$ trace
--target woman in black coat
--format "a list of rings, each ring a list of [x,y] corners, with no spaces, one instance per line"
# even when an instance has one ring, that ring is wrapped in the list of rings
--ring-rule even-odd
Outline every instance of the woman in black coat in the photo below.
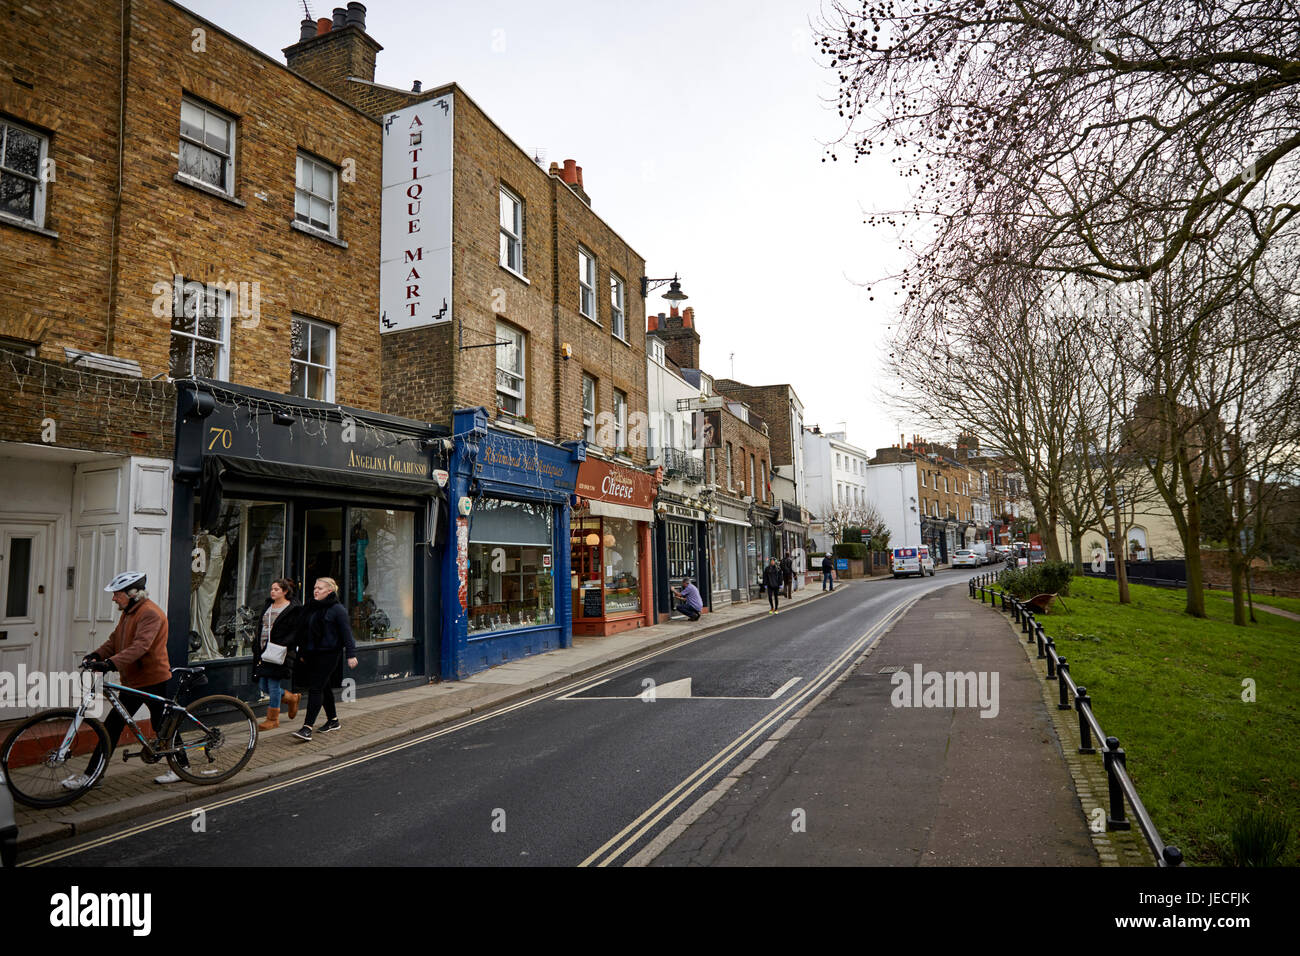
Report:
[[[282,697],[289,705],[288,718],[296,717],[300,695],[282,691],[281,681],[292,676],[292,670],[301,604],[293,600],[294,585],[286,579],[277,579],[271,583],[271,595],[259,616],[260,627],[257,639],[253,643],[254,665],[252,675],[269,699],[267,719],[258,725],[259,730],[269,730],[279,726],[280,705]],[[287,650],[284,664],[275,664],[262,659],[267,643],[285,646]]]
[[[309,695],[305,723],[293,736],[304,741],[312,740],[313,725],[323,705],[327,719],[319,731],[326,733],[339,729],[333,689],[342,685],[342,663],[345,656],[349,667],[355,669],[357,665],[356,648],[346,610],[339,600],[337,583],[331,578],[318,578],[313,589],[314,599],[304,606],[297,635],[298,654],[293,673],[295,687],[307,687]]]

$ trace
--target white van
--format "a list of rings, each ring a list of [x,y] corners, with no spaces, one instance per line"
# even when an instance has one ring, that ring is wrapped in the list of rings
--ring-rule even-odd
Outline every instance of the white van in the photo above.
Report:
[[[891,571],[894,577],[914,574],[924,577],[927,573],[933,577],[935,568],[928,546],[920,546],[912,548],[895,548],[892,553]]]

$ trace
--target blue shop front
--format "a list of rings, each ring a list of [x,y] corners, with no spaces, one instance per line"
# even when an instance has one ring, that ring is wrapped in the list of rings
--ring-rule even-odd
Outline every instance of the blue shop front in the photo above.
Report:
[[[549,650],[572,645],[569,531],[571,499],[574,494],[579,464],[586,458],[582,441],[554,444],[493,426],[484,407],[457,410],[454,415],[447,495],[454,523],[442,567],[442,606],[441,659],[443,679],[461,679],[486,668]]]

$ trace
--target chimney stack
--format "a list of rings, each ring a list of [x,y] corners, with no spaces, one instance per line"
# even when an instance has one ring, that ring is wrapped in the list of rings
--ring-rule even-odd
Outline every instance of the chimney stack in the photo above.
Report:
[[[376,57],[382,46],[366,34],[366,9],[364,3],[352,2],[345,7],[335,7],[332,18],[322,17],[311,24],[306,20],[301,21],[299,41],[283,50],[288,68],[345,100],[355,103],[360,90],[348,79],[354,77],[370,82],[374,81]]]

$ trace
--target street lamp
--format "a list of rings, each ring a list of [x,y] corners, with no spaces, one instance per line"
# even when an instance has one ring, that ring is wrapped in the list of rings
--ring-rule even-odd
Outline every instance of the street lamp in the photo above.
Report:
[[[644,276],[640,277],[642,298],[647,298],[650,290],[657,288],[666,283],[670,283],[669,291],[663,294],[662,298],[666,299],[672,302],[678,302],[686,300],[688,296],[682,292],[678,276],[676,274],[670,278],[654,279]]]

